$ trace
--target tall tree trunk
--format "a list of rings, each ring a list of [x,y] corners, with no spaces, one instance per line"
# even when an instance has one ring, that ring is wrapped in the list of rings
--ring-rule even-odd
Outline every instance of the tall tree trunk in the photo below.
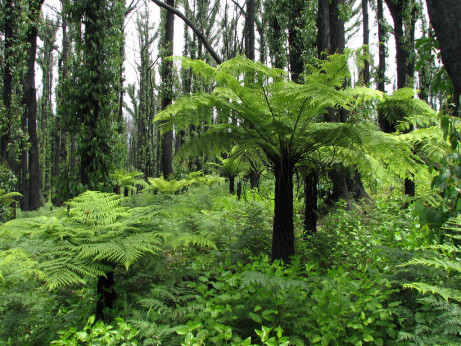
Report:
[[[12,106],[13,84],[13,77],[12,70],[14,63],[14,57],[13,46],[14,42],[13,38],[14,32],[14,8],[12,0],[6,0],[4,7],[4,54],[3,83],[3,102],[6,112],[3,127],[3,132],[1,133],[0,144],[0,159],[2,164],[8,164],[8,145],[10,141],[12,127],[13,125],[13,116],[11,106]]]
[[[246,5],[245,28],[245,54],[247,58],[251,60],[255,60],[255,0],[246,0]],[[251,165],[249,177],[250,179],[250,188],[257,188],[259,185],[260,175],[256,168]],[[249,78],[254,78],[254,76],[249,76]]]
[[[460,109],[461,83],[461,19],[461,2],[458,0],[427,0],[427,6],[431,24],[434,29],[439,43],[444,66],[453,84],[454,90],[453,101],[456,105],[456,114]]]
[[[368,0],[362,0],[362,6],[363,28],[363,43],[366,47],[364,52],[365,54],[369,54],[369,48],[368,50],[369,42],[369,23],[368,4]],[[363,78],[363,84],[368,87],[369,86],[370,78],[370,67],[368,57],[367,57],[364,63]]]
[[[410,36],[406,38],[404,30],[404,14],[406,7],[410,5],[402,1],[394,2],[390,0],[385,0],[390,11],[394,22],[394,33],[396,45],[397,77],[397,88],[412,87],[414,69],[413,64],[410,60],[410,51],[413,46],[415,28],[414,27],[415,22],[413,18],[410,19],[411,23],[411,27],[409,31]],[[404,184],[405,194],[411,196],[415,196],[415,187],[413,179],[406,178]],[[397,123],[397,122],[390,124],[391,132],[395,132]],[[411,16],[414,17],[414,11]]]
[[[173,158],[173,131],[168,131],[163,135],[161,145],[162,143],[162,152],[161,156],[162,166],[162,172],[165,179],[169,177],[173,172],[173,168],[172,164]],[[164,59],[162,62],[163,67],[161,77],[164,90],[164,94],[162,98],[162,109],[165,109],[168,105],[172,103],[173,83],[173,69],[172,62]],[[164,45],[165,53],[164,57],[173,55],[174,22],[174,14],[168,10],[166,14],[165,27]],[[174,0],[167,0],[167,5],[174,8]]]
[[[317,42],[318,58],[320,59],[324,58],[321,54],[329,54],[331,49],[330,40],[330,30],[329,7],[329,0],[318,0],[318,16],[317,23],[318,33]]]
[[[293,164],[289,161],[283,159],[279,162],[275,163],[274,169],[275,181],[274,214],[272,248],[272,260],[281,259],[286,263],[290,263],[290,256],[295,255],[294,240],[293,211]]]
[[[26,40],[28,44],[27,57],[27,71],[22,81],[23,87],[23,101],[25,105],[25,111],[27,115],[27,122],[30,145],[28,156],[29,162],[28,168],[29,178],[29,208],[26,210],[36,210],[40,208],[42,199],[41,192],[41,179],[39,163],[39,153],[37,131],[37,105],[35,83],[35,66],[37,46],[38,27],[38,22],[41,6],[44,0],[30,2],[30,11],[29,18],[31,22],[27,33]]]
[[[385,92],[385,81],[386,59],[386,45],[385,47],[386,33],[384,23],[384,15],[383,0],[377,0],[377,14],[378,28],[379,50],[379,59],[378,74],[377,78],[378,80],[377,84],[380,91]],[[380,125],[383,131],[386,132],[383,128],[385,119],[379,118]]]

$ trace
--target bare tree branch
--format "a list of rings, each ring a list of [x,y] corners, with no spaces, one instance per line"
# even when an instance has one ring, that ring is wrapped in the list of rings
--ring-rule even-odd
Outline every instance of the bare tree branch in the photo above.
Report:
[[[192,21],[188,18],[181,12],[175,8],[168,5],[158,0],[151,0],[158,6],[171,12],[183,20],[194,32],[197,36],[202,42],[217,64],[220,64],[224,61],[219,57],[201,31],[199,31]]]

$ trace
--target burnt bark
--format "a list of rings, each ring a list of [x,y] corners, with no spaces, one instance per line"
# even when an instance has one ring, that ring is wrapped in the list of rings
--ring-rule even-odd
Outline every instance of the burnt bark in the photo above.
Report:
[[[385,44],[386,38],[386,33],[384,23],[384,15],[383,0],[377,0],[377,14],[378,28],[379,50],[379,63],[377,77],[377,82],[378,90],[385,92],[385,81],[386,59],[386,48]],[[380,125],[384,132],[387,132],[382,128],[384,124],[381,125],[381,120]]]
[[[161,145],[162,149],[161,156],[162,172],[165,179],[169,177],[173,172],[173,167],[172,163],[173,159],[173,131],[169,131],[162,135]],[[162,98],[162,110],[172,103],[173,83],[173,62],[170,60],[163,59],[162,64],[162,70],[161,77],[164,89],[164,94]],[[173,55],[174,22],[174,16],[173,12],[169,11],[166,13],[164,43],[166,52],[165,53],[165,57]],[[167,0],[167,5],[174,8],[174,0]]]
[[[282,157],[279,162],[274,163],[275,186],[274,207],[273,237],[272,242],[272,260],[282,259],[284,263],[290,263],[290,257],[295,254],[294,241],[293,210],[293,163]]]
[[[3,79],[3,104],[6,110],[5,124],[3,129],[4,133],[1,133],[0,144],[0,155],[1,163],[8,164],[8,145],[10,141],[12,122],[13,122],[11,108],[12,104],[13,86],[13,78],[12,71],[14,60],[13,46],[14,24],[14,18],[13,14],[14,8],[12,0],[5,1],[4,10],[4,56]]]
[[[105,322],[110,322],[110,311],[114,308],[117,297],[116,291],[115,290],[114,271],[109,271],[111,272],[106,273],[106,276],[99,276],[97,284],[97,295],[96,312],[95,314],[96,320],[101,320]]]
[[[318,217],[318,206],[317,202],[318,192],[318,173],[314,171],[304,176],[304,192],[305,206],[304,225],[304,229],[305,233],[310,235],[315,234],[317,230],[316,226]]]
[[[327,54],[331,50],[330,39],[329,40],[330,35],[329,12],[329,0],[318,0],[318,11],[317,26],[318,30],[317,45],[318,57],[322,60],[322,54],[326,52]]]
[[[27,124],[30,146],[28,154],[28,174],[29,178],[28,187],[28,191],[23,191],[23,195],[29,193],[29,204],[27,210],[36,210],[40,208],[42,199],[41,192],[41,177],[40,173],[38,141],[37,130],[37,106],[35,82],[35,67],[37,47],[37,43],[38,29],[37,25],[40,13],[41,6],[45,0],[36,1],[30,2],[30,11],[29,18],[31,22],[27,32],[26,41],[28,43],[27,56],[27,71],[22,81],[23,89],[23,101],[25,108],[25,112],[27,115]]]
[[[436,34],[437,39],[439,42],[443,64],[453,84],[454,90],[453,101],[456,105],[455,112],[459,112],[460,108],[461,84],[461,19],[461,2],[458,0],[426,0],[427,6],[431,24]]]
[[[289,23],[288,33],[289,51],[289,63],[291,76],[291,80],[296,83],[300,83],[300,76],[303,72],[304,68],[304,63],[302,55],[305,47],[304,44],[302,34],[303,25],[302,20],[303,20],[302,15],[304,7],[304,1],[297,0],[292,2],[291,9],[292,10],[291,17]]]
[[[368,47],[369,45],[369,23],[368,4],[368,0],[362,0],[362,7],[363,29],[363,43],[366,47],[364,53],[368,53],[369,51]],[[368,87],[370,80],[370,67],[369,63],[368,58],[367,58],[364,63],[363,78],[363,84]]]

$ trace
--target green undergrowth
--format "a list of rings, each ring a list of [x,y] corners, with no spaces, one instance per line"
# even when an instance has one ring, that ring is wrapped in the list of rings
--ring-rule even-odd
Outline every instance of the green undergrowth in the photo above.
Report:
[[[23,225],[34,221],[37,228],[23,236],[12,236],[9,224],[0,227],[0,344],[29,345],[55,343],[65,345],[137,344],[142,345],[362,345],[459,344],[461,323],[459,302],[456,298],[460,291],[459,248],[455,239],[449,247],[428,247],[418,219],[414,216],[412,204],[399,196],[377,196],[372,204],[358,204],[348,211],[342,203],[328,209],[329,213],[320,219],[318,234],[304,237],[302,230],[302,202],[295,206],[300,212],[296,215],[297,255],[290,266],[269,260],[272,228],[272,202],[264,184],[259,192],[246,190],[241,200],[227,193],[227,186],[221,183],[214,186],[190,186],[179,194],[142,193],[120,199],[119,214],[114,220],[109,218],[100,225],[88,216],[88,209],[44,208],[38,212],[20,214]],[[49,262],[56,259],[56,246],[66,246],[67,251],[81,259],[84,255],[77,251],[72,242],[83,240],[60,232],[62,239],[52,238],[59,226],[47,227],[39,224],[44,220],[60,220],[70,227],[79,224],[83,231],[110,235],[113,242],[122,244],[127,234],[162,234],[153,251],[142,252],[129,266],[115,265],[114,274],[117,299],[112,321],[92,323],[96,300],[96,275],[80,273],[80,281],[50,288],[43,272]],[[184,236],[205,240],[210,246],[195,242],[183,242]]]

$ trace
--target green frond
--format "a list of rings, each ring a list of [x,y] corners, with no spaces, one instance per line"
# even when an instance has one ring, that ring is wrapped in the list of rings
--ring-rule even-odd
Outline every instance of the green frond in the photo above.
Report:
[[[408,288],[415,289],[420,292],[424,294],[428,292],[439,295],[448,301],[451,299],[461,303],[461,291],[456,289],[446,288],[440,286],[436,286],[423,283],[412,283],[410,284],[404,284],[403,287]]]
[[[13,197],[23,197],[21,196],[23,195],[18,192],[14,192],[4,193],[5,190],[4,189],[0,189],[0,205],[5,205],[13,203],[14,201]]]
[[[458,261],[454,261],[446,259],[437,259],[439,258],[429,259],[417,258],[412,260],[407,264],[417,264],[432,267],[439,269],[442,269],[448,271],[456,271],[461,274],[461,263]]]
[[[130,235],[122,238],[113,239],[103,243],[94,243],[81,245],[75,248],[76,258],[87,259],[94,261],[98,261],[114,263],[122,265],[128,270],[131,265],[136,262],[146,254],[158,254],[161,250],[159,246],[160,242],[159,235],[155,232]]]
[[[207,238],[203,236],[198,234],[174,232],[163,232],[158,234],[164,241],[166,245],[171,247],[176,250],[193,245],[205,248],[207,247],[217,249],[216,245],[212,241]]]
[[[152,191],[156,192],[157,191],[161,193],[168,194],[174,194],[183,188],[191,184],[192,182],[188,180],[184,179],[180,180],[179,181],[175,179],[168,181],[161,177],[160,178],[156,178],[148,177],[149,186],[143,191],[147,192]]]
[[[392,95],[386,95],[381,103],[379,103],[378,108],[379,114],[389,121],[399,121],[401,130],[408,130],[412,124],[414,127],[429,126],[438,121],[437,116],[437,112],[432,109],[427,103],[419,99],[415,98],[415,91],[409,87],[396,90]]]
[[[82,223],[94,225],[98,224],[105,225],[112,223],[119,217],[126,216],[127,208],[121,207],[120,205],[122,196],[112,193],[105,193],[97,191],[92,191],[88,190],[64,204],[70,206],[70,217]]]
[[[44,281],[50,290],[59,287],[77,284],[82,284],[86,283],[86,278],[87,276],[91,277],[104,276],[108,268],[100,263],[86,260],[77,260],[70,251],[66,254],[61,252],[56,256],[58,257],[44,261],[37,266],[40,271],[40,279]]]

